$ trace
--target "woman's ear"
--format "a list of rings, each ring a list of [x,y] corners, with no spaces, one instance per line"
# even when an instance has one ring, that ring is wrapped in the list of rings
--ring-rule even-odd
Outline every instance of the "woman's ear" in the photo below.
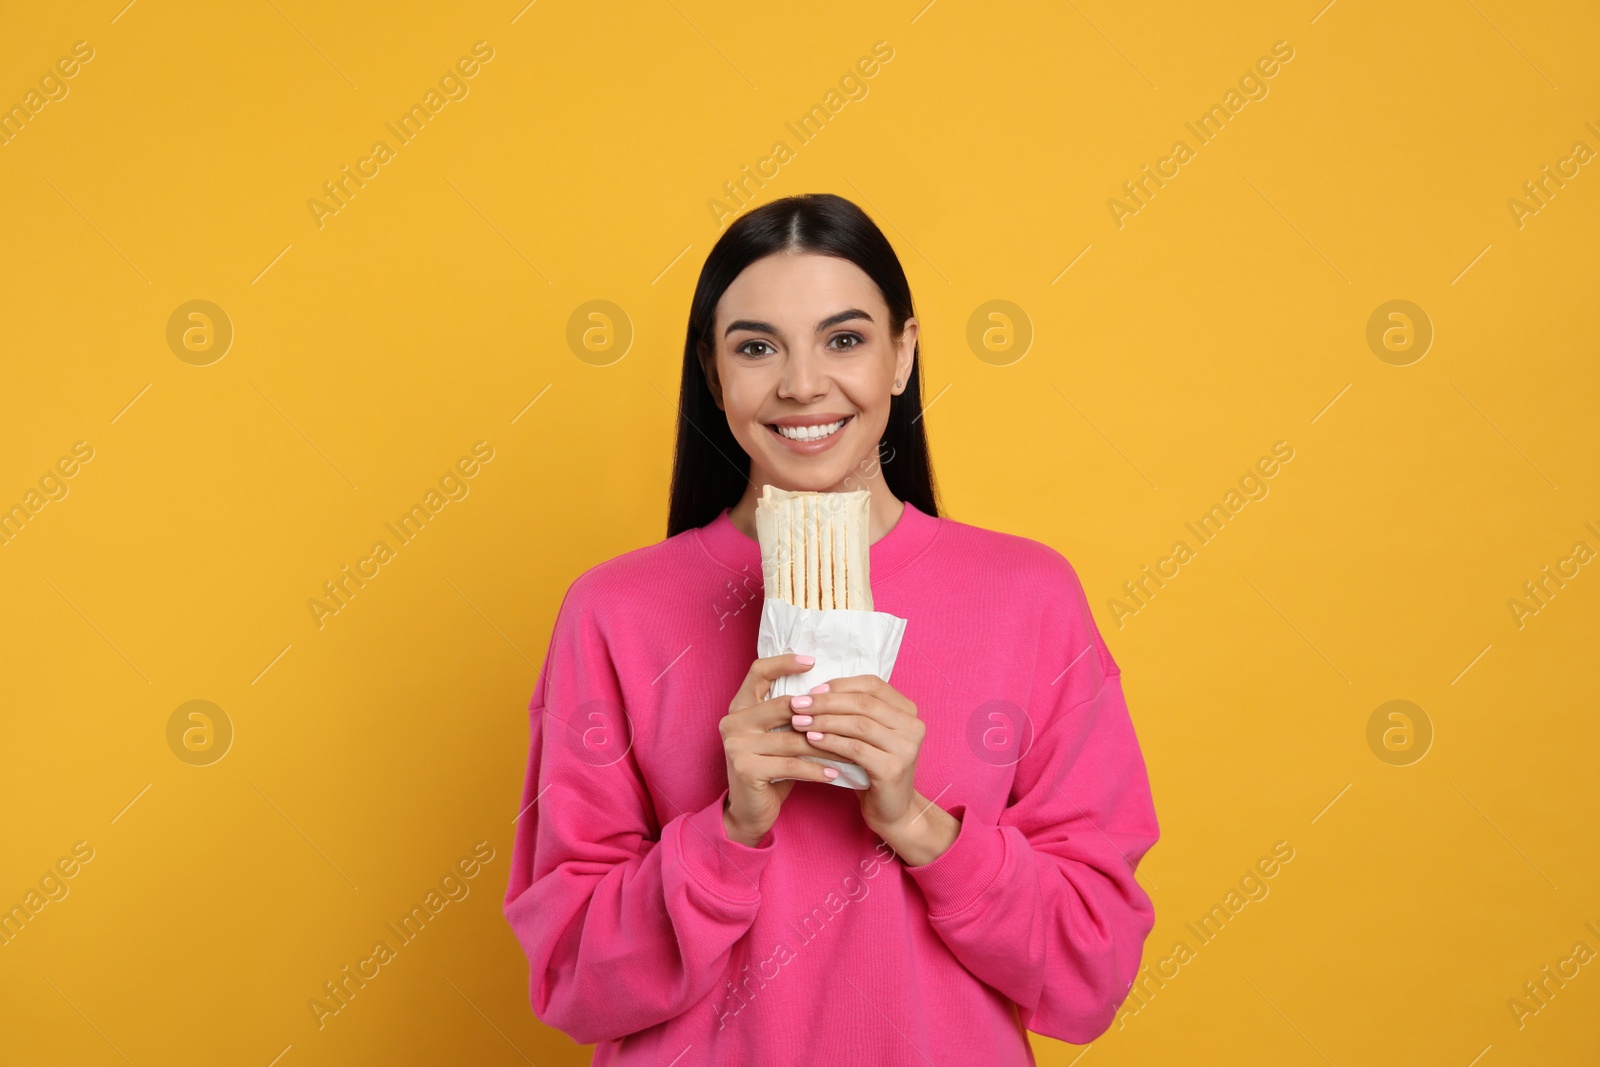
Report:
[[[915,318],[908,318],[902,328],[902,332],[896,343],[897,347],[895,370],[895,379],[903,383],[902,392],[909,384],[914,368],[914,354],[916,350],[919,324]]]
[[[697,346],[697,351],[707,383],[714,401],[719,410],[725,411],[720,380],[717,371],[717,364],[714,354],[704,342],[699,342]]]

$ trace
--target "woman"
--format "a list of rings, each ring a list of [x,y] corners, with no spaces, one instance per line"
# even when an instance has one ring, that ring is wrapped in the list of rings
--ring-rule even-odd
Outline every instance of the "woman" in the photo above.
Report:
[[[689,316],[667,539],[587,569],[566,591],[532,701],[530,758],[504,912],[530,960],[533,1013],[581,1043],[597,1043],[594,1064],[1031,1064],[1026,1030],[1084,1044],[1107,1030],[1135,975],[1154,910],[1133,871],[1159,835],[1146,773],[1113,662],[1069,562],[1046,544],[939,518],[923,427],[916,322],[905,274],[884,235],[854,204],[830,194],[779,199],[744,215],[721,236],[701,271]],[[908,620],[891,683],[869,675],[832,680],[804,696],[767,698],[773,679],[808,669],[800,654],[754,659],[763,583],[753,510],[764,483],[791,490],[870,490],[869,571],[875,608]],[[866,769],[869,789],[830,785],[837,772],[801,755],[847,760]]]

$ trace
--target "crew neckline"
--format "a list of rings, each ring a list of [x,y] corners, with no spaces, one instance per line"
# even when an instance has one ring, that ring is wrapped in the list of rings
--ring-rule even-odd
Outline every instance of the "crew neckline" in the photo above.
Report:
[[[879,540],[869,545],[869,573],[874,584],[890,577],[915,558],[932,542],[939,528],[939,518],[922,512],[909,501],[905,501],[901,515],[894,526]],[[709,523],[695,530],[702,545],[711,556],[736,573],[747,570],[757,575],[761,574],[761,558],[759,542],[743,533],[731,520],[728,507]]]

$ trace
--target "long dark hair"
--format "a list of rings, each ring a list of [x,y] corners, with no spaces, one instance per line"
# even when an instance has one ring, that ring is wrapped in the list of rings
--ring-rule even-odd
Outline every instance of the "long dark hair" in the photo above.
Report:
[[[707,524],[740,500],[749,482],[750,459],[733,435],[723,411],[717,407],[698,354],[700,344],[713,345],[714,315],[722,294],[748,265],[777,251],[831,255],[854,263],[875,281],[887,304],[892,335],[898,339],[915,308],[901,263],[881,230],[855,203],[830,193],[796,195],[770,202],[739,217],[719,238],[703,265],[692,300],[684,350],[667,537]],[[918,339],[907,388],[892,398],[886,428],[879,446],[880,468],[889,491],[931,517],[939,514],[921,410],[921,364]]]

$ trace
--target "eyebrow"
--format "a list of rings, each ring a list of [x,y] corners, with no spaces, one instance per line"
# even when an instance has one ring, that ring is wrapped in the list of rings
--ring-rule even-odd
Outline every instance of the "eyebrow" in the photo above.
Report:
[[[863,310],[852,308],[837,313],[820,320],[814,330],[819,333],[835,325],[860,318],[873,323],[872,316]],[[781,335],[782,331],[771,324],[754,320],[740,319],[729,323],[725,331],[724,337],[740,330]]]

